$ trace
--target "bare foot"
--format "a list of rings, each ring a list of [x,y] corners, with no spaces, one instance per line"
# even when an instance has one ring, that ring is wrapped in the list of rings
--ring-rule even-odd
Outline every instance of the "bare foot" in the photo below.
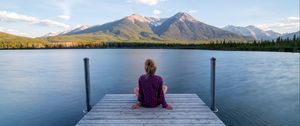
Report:
[[[131,109],[132,107],[132,109],[136,109],[140,108],[141,104],[139,103],[135,103],[137,104],[132,105]]]
[[[169,110],[173,110],[173,108],[169,103],[168,105],[165,109]]]

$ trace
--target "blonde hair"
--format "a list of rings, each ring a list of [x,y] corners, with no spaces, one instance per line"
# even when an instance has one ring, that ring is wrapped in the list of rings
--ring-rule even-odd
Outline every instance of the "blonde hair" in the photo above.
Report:
[[[154,75],[156,71],[156,66],[153,60],[151,59],[147,59],[145,62],[145,72],[149,75]]]

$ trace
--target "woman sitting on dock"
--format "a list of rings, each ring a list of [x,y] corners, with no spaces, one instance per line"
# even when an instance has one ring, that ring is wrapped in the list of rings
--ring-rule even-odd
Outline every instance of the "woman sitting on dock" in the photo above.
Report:
[[[164,95],[167,91],[167,86],[165,85],[163,85],[163,80],[161,76],[155,75],[156,67],[154,61],[150,59],[147,59],[145,62],[145,70],[146,74],[140,76],[138,83],[138,88],[137,86],[134,90],[135,95],[136,94],[138,101],[135,105],[132,106],[132,109],[136,109],[142,106],[145,107],[149,108],[153,108],[158,106],[162,103],[162,107],[171,110],[172,108],[172,106],[171,105],[166,103]]]

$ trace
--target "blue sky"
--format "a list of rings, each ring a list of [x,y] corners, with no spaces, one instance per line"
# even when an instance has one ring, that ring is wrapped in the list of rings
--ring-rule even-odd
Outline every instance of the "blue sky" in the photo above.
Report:
[[[101,24],[119,19],[132,14],[133,13],[138,13],[145,16],[169,17],[179,12],[187,12],[200,21],[218,27],[223,27],[230,24],[240,26],[254,25],[265,30],[273,30],[282,33],[298,31],[299,29],[299,0],[100,0],[19,0],[0,0],[0,31],[11,33],[19,35],[35,37],[44,35],[50,32],[58,32],[73,28],[83,24],[92,25]]]

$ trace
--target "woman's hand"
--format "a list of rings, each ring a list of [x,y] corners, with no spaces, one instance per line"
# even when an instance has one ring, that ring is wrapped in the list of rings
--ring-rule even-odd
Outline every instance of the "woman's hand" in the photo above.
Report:
[[[168,106],[164,109],[170,110],[174,109],[173,108],[169,103]]]
[[[141,104],[139,103],[135,103],[137,104],[132,105],[131,109],[132,107],[132,109],[136,109],[140,108]]]

